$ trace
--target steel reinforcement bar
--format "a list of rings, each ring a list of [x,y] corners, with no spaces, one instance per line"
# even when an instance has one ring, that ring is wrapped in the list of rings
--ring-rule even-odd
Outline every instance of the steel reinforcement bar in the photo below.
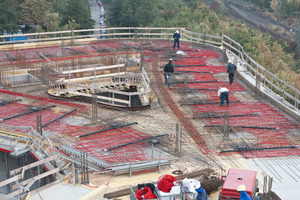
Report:
[[[200,149],[203,154],[208,154],[209,152],[209,150],[203,139],[200,134],[196,129],[190,122],[188,118],[185,117],[183,113],[179,110],[178,106],[175,104],[174,100],[170,97],[169,93],[163,86],[159,72],[157,63],[154,62],[158,59],[151,59],[154,61],[152,65],[156,67],[153,70],[154,75],[156,80],[157,85],[163,96],[170,108],[173,112],[179,119],[183,124],[193,138],[197,145]],[[153,53],[153,56],[155,56],[155,53]]]

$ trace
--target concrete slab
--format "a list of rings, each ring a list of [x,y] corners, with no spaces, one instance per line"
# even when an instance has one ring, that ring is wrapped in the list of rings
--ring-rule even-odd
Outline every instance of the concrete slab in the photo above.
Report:
[[[298,199],[300,188],[300,176],[299,178],[300,172],[298,166],[299,162],[299,158],[295,157],[296,158],[276,158],[268,159],[264,158],[262,159],[258,159],[248,160],[248,163],[251,169],[251,170],[262,171],[273,178],[272,191],[274,191],[281,199],[286,200]],[[261,178],[260,182],[263,183],[263,181]]]
[[[38,189],[38,191],[36,194],[32,194],[29,200],[41,200],[39,199],[48,200],[54,200],[52,199],[59,200],[67,200],[65,199],[72,200],[77,200],[82,197],[91,192],[91,190],[83,187],[81,186],[69,184],[66,185],[62,183],[57,183],[59,184],[52,185],[52,186],[42,190]]]

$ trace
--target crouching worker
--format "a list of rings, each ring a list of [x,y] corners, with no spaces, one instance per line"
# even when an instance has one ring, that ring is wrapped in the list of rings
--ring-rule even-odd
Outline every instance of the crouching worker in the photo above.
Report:
[[[224,102],[224,98],[226,101],[227,106],[229,106],[229,90],[225,87],[220,87],[218,91],[218,97],[220,98],[221,102],[220,106],[223,106]]]

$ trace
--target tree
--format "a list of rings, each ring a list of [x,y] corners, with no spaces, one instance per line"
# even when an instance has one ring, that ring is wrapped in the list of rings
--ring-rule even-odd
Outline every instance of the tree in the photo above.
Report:
[[[15,32],[18,28],[16,23],[17,19],[17,16],[16,11],[13,5],[13,1],[9,0],[4,0],[0,2],[0,30],[1,34],[4,30],[7,30],[9,32]]]
[[[47,13],[50,13],[51,8],[51,4],[49,3],[45,0],[26,0],[25,2],[20,5],[20,10],[18,18],[18,22],[20,23],[27,24],[39,24],[41,25],[45,23]]]
[[[113,26],[120,26],[121,24],[120,20],[122,15],[122,6],[123,0],[111,0],[111,3],[108,3],[108,9],[106,10],[109,10],[109,14],[107,19],[108,19],[110,25]]]
[[[75,20],[79,25],[79,28],[82,29],[89,29],[94,27],[95,21],[91,19],[90,11],[89,6],[88,0],[67,0],[66,2],[66,6],[63,12],[63,14],[61,22],[62,25],[65,25],[69,23],[69,21]]]
[[[277,6],[278,0],[272,0],[270,3],[270,8],[275,12],[277,10]]]
[[[68,21],[68,25],[67,23],[65,27],[66,27],[66,30],[75,30],[79,28],[80,26],[80,24],[76,23],[76,21],[72,19]]]
[[[66,7],[67,3],[67,0],[47,0],[51,2],[52,6],[53,12],[55,12],[59,14],[59,16],[62,16]]]
[[[59,22],[60,24],[59,14],[57,13],[47,13],[46,15],[46,19],[45,23],[47,31],[58,31],[59,29]]]

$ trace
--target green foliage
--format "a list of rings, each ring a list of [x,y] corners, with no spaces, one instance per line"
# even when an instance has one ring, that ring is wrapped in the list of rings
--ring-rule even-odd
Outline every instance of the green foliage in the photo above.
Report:
[[[142,26],[147,26],[151,25],[153,21],[154,21],[158,14],[158,10],[157,6],[154,6],[160,1],[158,0],[113,0],[105,4],[106,8],[108,8],[109,11],[109,15],[108,20],[110,25],[113,26],[133,27]]]
[[[298,0],[290,0],[289,3],[283,2],[285,3],[281,3],[281,13],[284,17],[288,17],[291,13],[292,12],[299,12],[300,10],[300,1]]]
[[[59,18],[59,14],[57,13],[47,13],[46,16],[46,20],[45,22],[46,28],[48,32],[57,31],[59,30],[59,25],[60,21]]]
[[[66,30],[75,30],[79,28],[80,26],[80,24],[76,23],[76,21],[72,19],[70,20],[69,20],[65,27]]]
[[[47,12],[48,14],[51,10],[51,4],[49,3],[45,0],[26,0],[25,2],[20,5],[20,9],[19,13],[18,20],[19,23],[28,24],[44,24],[45,22]]]
[[[93,28],[93,26],[95,23],[95,21],[91,19],[89,5],[88,0],[66,0],[66,5],[64,10],[63,11],[62,16],[61,25],[65,25],[69,23],[70,21],[75,20],[75,22],[79,24],[79,28],[82,29],[88,29]]]
[[[16,23],[17,17],[16,11],[14,6],[13,5],[13,1],[9,0],[2,0],[0,3],[0,33],[3,33],[4,30],[6,30],[9,32],[15,32],[17,29],[18,28]]]
[[[17,22],[22,24],[35,25],[46,25],[47,31],[56,31],[64,29],[67,25],[72,28],[85,29],[92,28],[95,22],[91,19],[89,6],[90,0],[2,0],[0,3],[0,33],[4,30],[8,30],[10,32],[14,32],[18,29]]]
[[[47,1],[51,2],[53,11],[59,14],[59,16],[62,16],[64,12],[64,10],[67,4],[67,0],[49,0]]]
[[[39,33],[45,32],[45,30],[41,27],[43,26],[37,25],[36,28],[36,32]]]

